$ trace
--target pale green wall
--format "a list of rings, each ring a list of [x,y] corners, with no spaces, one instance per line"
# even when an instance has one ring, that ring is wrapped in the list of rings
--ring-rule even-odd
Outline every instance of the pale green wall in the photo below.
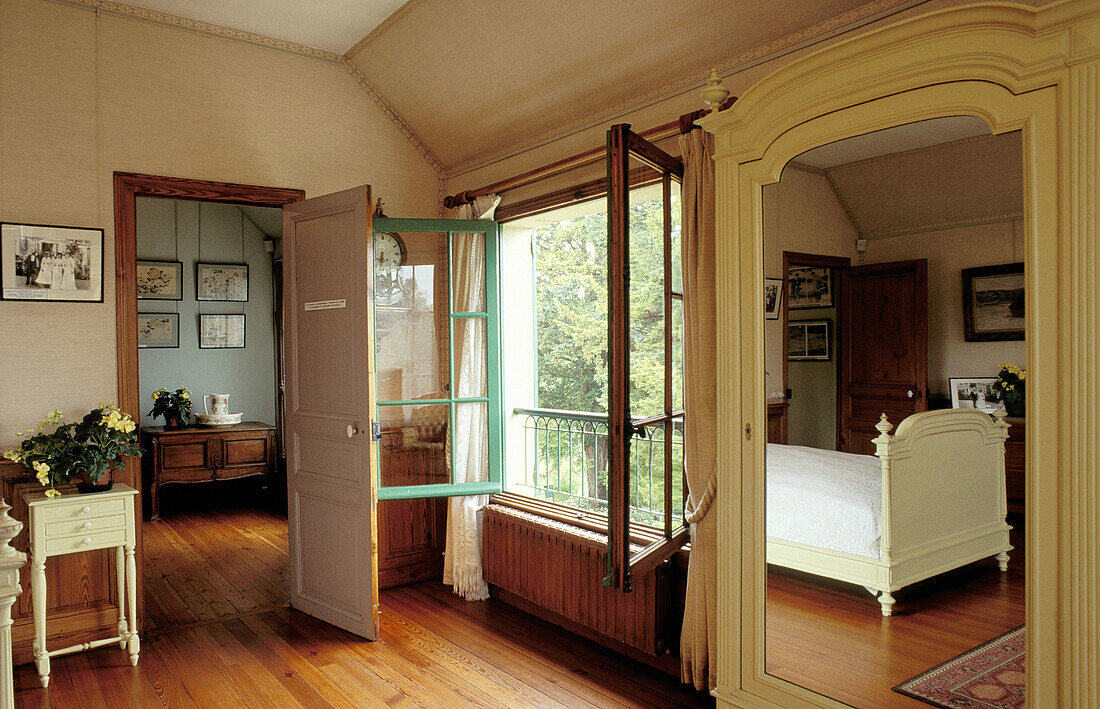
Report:
[[[237,206],[152,198],[137,198],[137,257],[141,259],[183,262],[183,301],[138,300],[138,312],[180,312],[179,349],[139,349],[139,376],[143,424],[164,423],[159,419],[154,423],[147,415],[152,406],[151,392],[161,387],[188,386],[193,392],[196,411],[202,411],[202,394],[230,392],[231,412],[244,412],[244,419],[275,424],[276,388],[273,278],[271,256],[263,247],[264,234]],[[220,263],[247,263],[249,267],[249,302],[198,302],[195,298],[195,270],[197,261]],[[198,349],[198,315],[202,313],[245,313],[245,349]]]

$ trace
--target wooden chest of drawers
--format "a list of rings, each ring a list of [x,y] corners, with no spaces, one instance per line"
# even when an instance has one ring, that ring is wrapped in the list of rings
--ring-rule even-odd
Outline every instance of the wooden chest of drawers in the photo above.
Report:
[[[259,475],[273,476],[276,464],[275,443],[275,427],[257,422],[246,422],[232,426],[212,428],[208,427],[188,427],[172,429],[161,427],[144,427],[140,430],[145,454],[142,459],[144,491],[150,501],[151,519],[159,518],[159,486],[171,483],[197,483]]]
[[[1007,500],[1009,513],[1023,515],[1025,510],[1025,462],[1026,440],[1026,420],[1021,418],[1010,418],[1005,421],[1010,425],[1008,439],[1005,443],[1005,464]]]

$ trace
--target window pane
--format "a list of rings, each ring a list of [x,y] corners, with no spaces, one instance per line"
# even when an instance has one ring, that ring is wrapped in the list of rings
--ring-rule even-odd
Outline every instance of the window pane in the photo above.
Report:
[[[632,417],[642,418],[664,413],[664,332],[664,203],[660,183],[651,186],[632,190],[629,215],[630,261],[630,372],[631,382],[630,403]]]
[[[455,428],[454,445],[455,479],[456,483],[488,480],[488,409],[486,403],[464,403],[455,405]]]
[[[522,423],[526,440],[522,480],[517,480],[517,492],[587,510],[606,512],[608,496],[607,487],[607,422],[596,417],[584,417],[559,414],[546,413],[526,415]]]
[[[386,486],[398,486],[446,484],[451,482],[449,432],[450,434],[449,405],[429,405],[387,406],[379,407],[379,418],[382,425],[381,454],[381,485]]]
[[[681,185],[673,179],[671,186],[671,230],[672,252],[672,290],[679,293],[683,293],[682,267],[681,216],[682,218],[681,195]]]
[[[535,255],[538,406],[551,409],[605,413],[607,409],[607,234],[606,199],[561,210],[561,219],[536,226],[533,230]]]
[[[449,382],[447,290],[447,247],[446,234],[430,233],[402,233],[400,237],[406,248],[405,264],[389,267],[384,263],[376,263],[374,296],[376,325],[376,350],[378,377],[378,400],[383,401],[407,400],[429,396],[436,398],[445,397]]]
[[[484,235],[480,233],[453,233],[452,238],[452,264],[453,312],[484,312],[486,308],[486,288],[485,284],[486,268]]]
[[[487,353],[485,320],[481,318],[455,318],[454,323],[454,352],[456,397],[478,397],[487,396]]]
[[[675,298],[672,302],[673,354],[673,396],[672,409],[676,411],[684,408],[684,366],[683,357],[684,335],[683,310],[683,301]]]
[[[664,525],[664,493],[666,481],[665,468],[665,446],[666,430],[671,429],[672,443],[672,456],[671,475],[667,477],[672,486],[673,495],[672,506],[674,514],[672,528],[678,528],[681,523],[677,515],[683,508],[683,423],[677,420],[671,427],[657,426],[649,428],[649,437],[637,436],[632,439],[630,465],[631,486],[629,499],[631,521],[659,527]]]

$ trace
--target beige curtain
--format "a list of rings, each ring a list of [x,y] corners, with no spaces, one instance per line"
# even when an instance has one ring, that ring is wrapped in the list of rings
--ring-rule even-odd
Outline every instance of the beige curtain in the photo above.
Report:
[[[488,502],[487,494],[449,498],[443,581],[452,586],[454,593],[468,600],[483,600],[489,597],[488,586],[484,578],[481,548],[482,538],[482,509]],[[453,307],[455,312],[483,312],[486,308],[486,272],[484,235],[455,233],[453,237],[452,269]],[[454,480],[459,483],[488,480],[488,452],[487,409],[484,404],[457,404],[455,414],[454,448],[455,460]],[[487,376],[485,320],[477,318],[456,319],[454,326],[455,397],[486,396]],[[477,198],[473,205],[462,205],[457,216],[462,219],[491,219],[500,198],[494,194]]]
[[[698,128],[679,138],[685,168],[682,189],[682,258],[684,301],[685,468],[689,491],[685,514],[691,528],[691,545],[684,619],[681,638],[682,680],[701,690],[716,687],[715,650],[717,646],[717,514],[709,514],[716,491],[717,406],[716,299],[715,189],[712,136]]]

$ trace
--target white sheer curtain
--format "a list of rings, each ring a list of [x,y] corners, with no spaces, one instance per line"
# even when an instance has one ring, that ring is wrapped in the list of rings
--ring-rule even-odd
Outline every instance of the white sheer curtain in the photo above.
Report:
[[[487,494],[449,498],[443,582],[453,586],[454,593],[468,600],[485,600],[489,595],[482,560],[482,509],[488,502]],[[459,483],[488,480],[488,454],[487,407],[483,404],[457,404],[455,416],[454,480]],[[485,312],[486,270],[484,237],[480,234],[456,234],[453,238],[452,268],[453,306],[455,312]],[[487,387],[486,337],[485,320],[480,318],[456,319],[454,332],[456,397],[485,396]],[[474,205],[459,206],[458,219],[491,219],[500,198],[496,194],[476,198]]]

